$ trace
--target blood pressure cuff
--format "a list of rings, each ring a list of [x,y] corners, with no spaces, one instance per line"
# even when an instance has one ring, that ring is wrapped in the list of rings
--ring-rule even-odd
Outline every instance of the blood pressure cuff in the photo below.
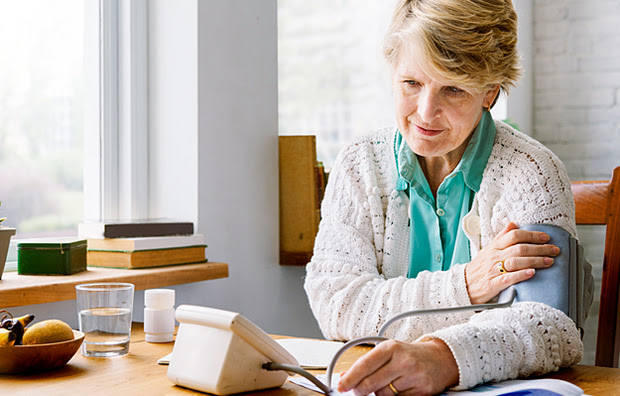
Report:
[[[584,249],[568,232],[558,226],[547,224],[532,224],[519,227],[524,230],[544,232],[550,236],[550,244],[560,247],[560,254],[554,258],[554,263],[551,267],[543,269],[537,269],[536,273],[531,279],[521,282],[506,289],[500,293],[498,302],[504,302],[511,293],[511,289],[517,290],[515,302],[526,301],[532,301],[544,303],[562,311],[574,321],[583,334],[583,330],[588,311],[593,300],[594,283],[591,264],[586,260],[583,253]]]

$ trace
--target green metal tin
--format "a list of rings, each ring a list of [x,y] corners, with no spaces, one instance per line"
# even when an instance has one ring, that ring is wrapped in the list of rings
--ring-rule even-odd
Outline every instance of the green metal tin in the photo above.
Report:
[[[17,245],[18,261],[18,275],[69,275],[86,270],[87,240],[74,238],[38,238],[36,239],[29,239],[20,241]]]

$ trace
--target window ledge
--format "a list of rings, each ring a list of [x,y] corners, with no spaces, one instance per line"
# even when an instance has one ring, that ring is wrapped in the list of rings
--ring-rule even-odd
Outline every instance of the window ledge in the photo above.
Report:
[[[228,277],[228,265],[224,263],[206,262],[208,263],[171,266],[155,268],[133,270],[89,267],[86,271],[71,275],[57,276],[19,275],[15,272],[4,273],[0,282],[0,300],[4,308],[62,301],[75,299],[75,285],[94,282],[125,282],[134,284],[136,291]]]

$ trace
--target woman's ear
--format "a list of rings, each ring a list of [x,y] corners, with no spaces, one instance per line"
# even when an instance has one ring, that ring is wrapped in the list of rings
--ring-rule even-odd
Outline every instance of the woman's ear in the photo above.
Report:
[[[499,97],[500,90],[500,86],[496,84],[496,86],[489,90],[485,96],[484,102],[483,103],[483,107],[485,110],[489,110],[494,106],[497,101]]]

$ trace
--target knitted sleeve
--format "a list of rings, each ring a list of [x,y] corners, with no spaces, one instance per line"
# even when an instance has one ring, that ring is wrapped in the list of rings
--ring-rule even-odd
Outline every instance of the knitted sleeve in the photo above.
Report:
[[[340,154],[331,173],[322,206],[322,219],[315,242],[314,254],[308,266],[304,287],[312,310],[325,337],[329,339],[346,340],[376,334],[387,318],[407,310],[432,308],[470,304],[464,280],[464,265],[457,265],[448,271],[420,273],[414,280],[402,276],[389,279],[381,272],[382,246],[385,229],[383,210],[378,197],[382,191],[377,187],[376,172],[373,168],[373,148],[369,144],[352,146]],[[389,328],[387,336],[403,340],[412,341],[423,334],[446,326],[446,323],[460,323],[466,320],[471,314],[459,314],[445,318],[425,317],[402,321]]]
[[[452,326],[421,337],[421,341],[437,338],[442,340],[448,345],[456,360],[459,370],[459,385],[454,389],[463,390],[488,381],[499,381],[534,375],[541,375],[579,362],[584,354],[579,332],[574,323],[560,311],[540,303],[523,302],[506,309],[498,309],[475,314],[468,323]]]

